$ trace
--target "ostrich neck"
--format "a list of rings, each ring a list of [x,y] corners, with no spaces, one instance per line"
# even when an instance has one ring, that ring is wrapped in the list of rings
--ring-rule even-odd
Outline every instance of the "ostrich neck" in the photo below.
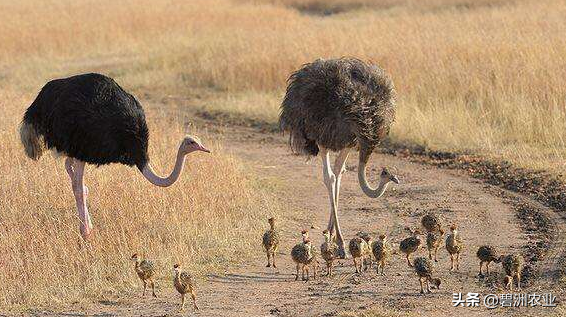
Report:
[[[388,182],[382,179],[381,178],[377,188],[372,188],[368,183],[366,176],[366,163],[360,160],[358,170],[358,177],[361,189],[365,194],[371,198],[378,198],[382,196],[386,190],[387,186],[388,186]]]
[[[169,176],[163,177],[156,175],[152,168],[150,163],[148,162],[146,166],[143,168],[142,173],[145,178],[154,185],[162,187],[166,187],[170,186],[175,183],[178,179],[182,171],[184,166],[184,162],[185,154],[181,151],[181,147],[179,147],[176,158],[175,166]]]

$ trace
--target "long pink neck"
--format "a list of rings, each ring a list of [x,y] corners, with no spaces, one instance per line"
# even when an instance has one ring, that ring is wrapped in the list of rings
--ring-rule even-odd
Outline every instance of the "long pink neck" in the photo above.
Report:
[[[182,171],[184,166],[184,162],[185,154],[181,150],[181,145],[178,151],[174,168],[170,175],[166,177],[161,177],[155,174],[149,162],[143,169],[142,173],[145,178],[154,185],[162,187],[166,187],[170,186],[175,183],[178,179]]]

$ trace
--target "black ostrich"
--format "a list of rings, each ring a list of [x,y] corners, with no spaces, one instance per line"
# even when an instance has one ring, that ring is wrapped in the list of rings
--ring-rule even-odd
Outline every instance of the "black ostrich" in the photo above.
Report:
[[[47,147],[67,157],[65,163],[66,170],[70,177],[80,220],[80,231],[84,239],[88,239],[93,227],[87,207],[86,198],[88,191],[83,182],[85,164],[105,165],[111,163],[119,163],[137,167],[148,181],[157,186],[166,187],[176,182],[183,168],[185,156],[194,151],[209,152],[196,137],[185,137],[179,147],[174,168],[169,176],[161,177],[155,174],[150,164],[147,151],[149,134],[143,109],[136,99],[124,90],[112,79],[103,75],[91,73],[50,81],[42,89],[30,107],[26,110],[20,130],[21,141],[28,157],[37,161]]]
[[[327,229],[337,238],[341,258],[345,257],[345,246],[337,215],[338,201],[341,177],[345,170],[345,163],[351,149],[355,147],[359,148],[359,158],[358,177],[361,188],[367,196],[377,198],[383,194],[389,182],[399,183],[398,178],[383,168],[378,188],[371,188],[366,179],[366,165],[373,150],[388,134],[395,117],[395,92],[392,82],[382,69],[353,58],[339,58],[341,59],[317,60],[304,66],[290,76],[285,97],[282,103],[279,123],[282,130],[290,132],[290,145],[294,153],[311,156],[315,156],[320,153],[322,157],[324,182],[328,190],[331,204],[331,214]],[[334,167],[330,166],[330,151],[338,152]]]

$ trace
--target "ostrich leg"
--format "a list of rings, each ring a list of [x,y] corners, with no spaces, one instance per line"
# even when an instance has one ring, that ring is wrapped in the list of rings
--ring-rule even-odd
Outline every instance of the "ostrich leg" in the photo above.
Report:
[[[80,231],[83,239],[87,240],[92,231],[93,226],[91,221],[86,202],[86,188],[83,182],[85,164],[86,163],[75,159],[69,159],[73,161],[66,163],[67,171],[71,170],[73,172],[70,173],[72,182],[72,186],[76,202],[77,209],[80,222]],[[70,170],[67,166],[71,166]]]
[[[65,168],[70,178],[71,182],[75,181],[74,180],[74,159],[67,157],[65,161]]]
[[[342,176],[346,170],[345,168],[345,164],[349,154],[350,150],[351,149],[347,148],[339,152],[338,156],[336,158],[334,167],[333,172],[336,176],[334,197],[336,209],[338,209],[339,203],[339,197],[341,180]],[[332,237],[335,228],[334,225],[334,220],[331,215],[328,225],[328,229]]]
[[[321,155],[323,164],[323,176],[324,182],[327,188],[329,193],[329,197],[331,205],[331,217],[335,227],[336,231],[336,235],[337,243],[339,248],[338,253],[341,258],[345,258],[345,245],[344,241],[337,216],[337,211],[335,199],[336,185],[336,177],[333,172],[331,168],[330,161],[330,153],[328,149],[320,147],[320,151]]]

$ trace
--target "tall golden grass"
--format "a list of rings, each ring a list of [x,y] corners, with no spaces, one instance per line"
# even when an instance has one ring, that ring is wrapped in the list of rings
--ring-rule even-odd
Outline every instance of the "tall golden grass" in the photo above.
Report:
[[[53,0],[38,2],[30,0],[8,0],[0,2],[0,139],[0,259],[5,266],[0,271],[0,307],[74,299],[117,292],[136,281],[124,268],[123,261],[134,250],[163,259],[163,265],[177,259],[194,264],[193,268],[210,259],[222,260],[232,250],[244,250],[252,234],[261,199],[235,159],[221,155],[191,157],[192,166],[180,184],[169,190],[152,190],[132,169],[116,166],[88,170],[87,182],[91,190],[90,200],[99,242],[85,253],[78,249],[73,201],[61,161],[45,158],[36,164],[24,158],[17,139],[17,126],[24,110],[46,80],[80,72],[94,71],[107,73],[140,96],[189,95],[206,92],[195,104],[275,121],[288,74],[314,59],[351,55],[375,62],[390,72],[399,92],[398,113],[392,136],[398,141],[424,144],[436,149],[464,151],[510,160],[519,165],[564,173],[566,126],[566,39],[565,1],[378,0],[232,0],[97,0]],[[152,160],[159,166],[170,166],[170,156],[183,132],[181,121],[154,108],[148,115],[152,131]],[[236,193],[230,185],[233,181],[242,185]],[[171,123],[175,128],[163,128],[163,122]]]

